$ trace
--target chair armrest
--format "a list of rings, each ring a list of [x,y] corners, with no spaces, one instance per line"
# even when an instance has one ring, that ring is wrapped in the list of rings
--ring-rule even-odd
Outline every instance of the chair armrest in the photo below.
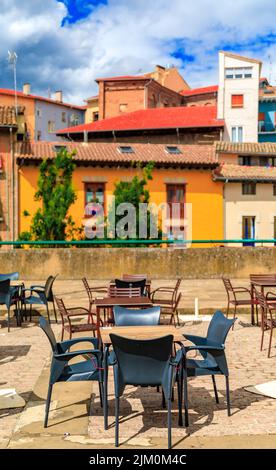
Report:
[[[183,352],[182,348],[177,351],[176,356],[170,359],[170,365],[174,366],[178,366],[181,361],[183,357]]]
[[[204,351],[222,351],[226,348],[222,345],[192,345],[194,346],[189,346],[185,347],[186,353],[193,350]]]
[[[31,284],[30,289],[36,289],[37,288],[45,290],[45,286],[39,285],[32,285]]]
[[[240,291],[240,293],[245,292],[249,293],[251,296],[251,293],[249,289],[244,287],[234,287],[233,290],[235,293],[239,293]]]
[[[64,352],[64,353],[72,346],[79,343],[84,342],[89,342],[93,344],[96,349],[98,349],[99,343],[98,339],[96,338],[86,337],[82,337],[80,338],[76,338],[69,340],[64,341],[60,343],[59,344],[59,345]]]
[[[159,292],[168,293],[173,294],[174,290],[174,288],[167,287],[169,288],[164,287],[160,287],[152,291],[151,292],[150,297],[153,299],[156,293]]]
[[[114,351],[111,351],[108,356],[108,365],[115,365],[117,363],[117,359],[115,354]]]
[[[70,308],[66,308],[67,311],[72,311],[77,310],[81,311],[80,310],[84,311],[89,314],[90,313],[89,310],[83,307],[74,307]]]
[[[183,334],[184,338],[193,343],[197,345],[197,344],[201,345],[205,345],[207,340],[207,338],[194,335],[189,335]]]
[[[83,350],[68,352],[60,354],[54,354],[54,358],[57,360],[66,361],[68,361],[80,355],[89,354],[96,356],[97,358],[101,357],[101,353],[102,354],[100,350],[91,350],[87,349],[89,350]]]

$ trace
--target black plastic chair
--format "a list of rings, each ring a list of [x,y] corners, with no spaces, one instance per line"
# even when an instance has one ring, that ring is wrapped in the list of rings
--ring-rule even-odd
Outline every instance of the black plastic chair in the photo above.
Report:
[[[185,347],[184,370],[184,397],[185,417],[188,418],[188,413],[187,384],[187,377],[191,377],[207,375],[211,375],[212,377],[216,403],[220,403],[219,402],[215,379],[215,375],[224,375],[226,380],[226,392],[228,416],[231,415],[230,405],[229,372],[225,352],[225,341],[230,328],[234,326],[235,319],[229,320],[218,310],[213,316],[208,328],[207,337],[202,337],[191,335],[184,335],[185,338],[195,344],[192,346]],[[201,359],[187,359],[187,355],[189,351],[199,351],[202,357]],[[188,426],[188,420],[184,425]]]
[[[0,274],[0,281],[7,280],[18,280],[19,278],[19,272],[11,272],[13,273]]]
[[[182,361],[183,354],[182,349],[179,349],[175,357],[171,356],[173,344],[173,337],[172,335],[150,340],[135,340],[122,337],[114,334],[110,334],[113,350],[110,356],[109,364],[113,365],[114,375],[115,401],[115,446],[118,447],[119,443],[119,400],[123,393],[126,385],[143,386],[162,386],[167,403],[168,411],[168,447],[171,448],[171,410],[172,392],[175,381],[177,381],[178,391],[179,425],[182,425]],[[104,404],[105,412],[107,412],[106,383]],[[176,373],[179,366],[181,370],[181,373]]]
[[[16,314],[17,325],[21,325],[21,320],[19,308],[19,299],[18,288],[15,286],[10,286],[10,279],[8,278],[4,280],[0,280],[0,305],[6,305],[8,313],[8,333],[10,330],[10,307],[14,305],[16,308],[15,312]]]
[[[119,306],[114,306],[113,310],[114,314],[115,326],[135,326],[154,325],[158,325],[160,320],[160,312],[161,310],[159,306],[154,307],[145,309],[130,309]]]
[[[57,324],[57,315],[55,305],[53,292],[52,287],[53,289],[53,284],[57,276],[49,276],[46,281],[45,285],[33,285],[29,287],[31,288],[26,288],[22,289],[22,303],[25,307],[26,312],[26,305],[30,305],[30,312],[29,310],[30,315],[29,319],[31,322],[32,316],[32,305],[44,305],[46,309],[48,319],[50,324],[50,318],[49,311],[48,302],[52,302],[54,311],[55,320]],[[26,292],[30,292],[30,296],[26,297]]]
[[[87,381],[99,381],[99,387],[101,406],[103,405],[102,399],[103,395],[103,373],[101,365],[102,365],[102,353],[98,348],[99,346],[98,339],[89,337],[83,337],[69,340],[58,343],[53,332],[50,325],[44,317],[41,317],[39,321],[40,326],[46,335],[50,343],[53,353],[46,404],[44,427],[47,427],[53,385],[58,382]],[[82,342],[91,342],[94,348],[69,352],[71,346]],[[77,363],[69,364],[70,360],[82,355],[91,355],[92,357]]]
[[[127,280],[115,279],[115,287],[121,289],[127,289],[125,288],[133,289],[131,288],[135,289],[140,288],[141,296],[145,295],[145,293],[146,279],[136,280]]]

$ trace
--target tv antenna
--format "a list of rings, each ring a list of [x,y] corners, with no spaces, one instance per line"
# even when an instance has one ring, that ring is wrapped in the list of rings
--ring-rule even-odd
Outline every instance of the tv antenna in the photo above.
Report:
[[[17,96],[17,83],[16,70],[16,66],[18,57],[15,51],[8,51],[8,63],[12,65],[14,78],[14,88],[15,106],[15,110],[16,116],[18,115]]]
[[[271,83],[272,75],[272,59],[271,54],[268,54],[269,66],[269,84]]]

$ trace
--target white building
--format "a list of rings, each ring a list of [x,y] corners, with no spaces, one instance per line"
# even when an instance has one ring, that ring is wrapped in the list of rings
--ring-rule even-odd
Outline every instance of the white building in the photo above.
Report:
[[[262,62],[254,59],[251,59],[227,52],[221,51],[219,54],[219,82],[217,112],[218,119],[224,119],[225,125],[223,140],[235,142],[258,142],[258,116],[259,94],[259,82]]]

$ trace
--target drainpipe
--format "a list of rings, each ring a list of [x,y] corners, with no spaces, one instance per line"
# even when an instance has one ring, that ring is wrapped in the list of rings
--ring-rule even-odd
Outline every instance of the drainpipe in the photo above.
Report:
[[[13,135],[13,131],[12,127],[9,128],[10,136],[10,146],[11,166],[11,196],[12,200],[11,211],[11,215],[10,219],[11,225],[11,241],[14,241],[15,231],[14,223],[15,217],[15,198],[14,169],[14,156]]]

